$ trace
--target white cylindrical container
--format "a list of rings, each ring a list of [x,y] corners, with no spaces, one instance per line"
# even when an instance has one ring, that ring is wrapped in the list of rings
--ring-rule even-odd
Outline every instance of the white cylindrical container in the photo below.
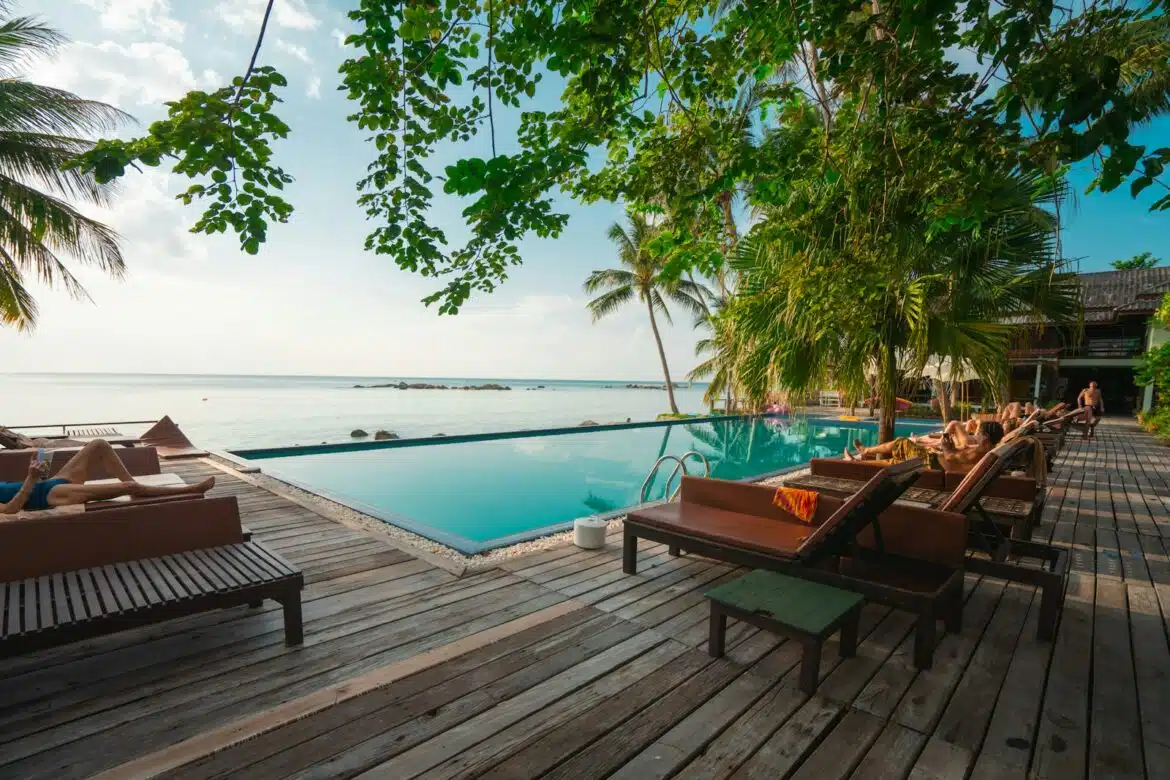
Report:
[[[584,549],[599,549],[604,548],[607,524],[605,520],[592,518],[575,519],[574,526],[574,541],[575,545]]]

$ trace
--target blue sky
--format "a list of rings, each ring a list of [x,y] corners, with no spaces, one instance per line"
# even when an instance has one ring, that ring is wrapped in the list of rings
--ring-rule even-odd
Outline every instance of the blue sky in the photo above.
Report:
[[[388,259],[365,253],[361,246],[370,227],[355,203],[355,184],[373,153],[359,132],[344,120],[351,107],[337,88],[350,1],[278,0],[260,61],[274,66],[290,79],[279,113],[294,131],[276,150],[279,161],[297,180],[286,192],[297,211],[289,224],[273,227],[259,257],[243,255],[232,238],[188,234],[197,213],[172,200],[184,182],[157,170],[128,177],[119,204],[98,214],[122,233],[129,274],[121,283],[82,271],[95,304],[75,302],[56,292],[41,293],[42,324],[31,338],[0,330],[0,344],[8,370],[519,376],[644,379],[659,375],[658,361],[643,312],[637,308],[597,325],[591,324],[580,285],[589,272],[615,262],[604,229],[622,214],[619,205],[569,206],[573,217],[561,240],[527,240],[521,247],[526,262],[496,294],[476,298],[459,317],[442,317],[418,303],[437,283],[398,270]],[[119,105],[145,124],[162,116],[161,104],[191,89],[220,87],[246,67],[265,2],[257,0],[21,0],[17,12],[41,14],[75,41],[52,60],[31,63],[30,77]],[[1103,270],[1110,260],[1148,250],[1170,260],[1166,228],[1170,215],[1150,215],[1125,192],[1080,197],[1065,234],[1066,255],[1082,258],[1081,270]],[[673,372],[680,377],[693,365],[694,332],[685,317],[664,333]],[[454,241],[461,238],[458,202],[443,200],[438,217]],[[1156,146],[1170,143],[1170,123],[1164,122],[1141,133]],[[507,116],[498,123],[500,149],[509,147]],[[462,151],[485,154],[486,137]]]

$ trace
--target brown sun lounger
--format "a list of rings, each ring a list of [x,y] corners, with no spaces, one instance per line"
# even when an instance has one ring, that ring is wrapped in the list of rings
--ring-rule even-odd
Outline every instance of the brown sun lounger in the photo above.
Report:
[[[205,611],[242,605],[257,606],[267,597],[278,601],[284,608],[286,645],[303,642],[300,594],[304,581],[301,573],[261,543],[244,539],[236,498],[224,497],[150,506],[128,506],[101,512],[14,519],[0,523],[0,656],[10,656]]]
[[[139,437],[143,445],[155,447],[163,460],[196,457],[206,457],[209,453],[205,450],[196,447],[169,416],[165,416]]]
[[[946,491],[923,490],[916,485],[903,497],[921,500],[937,510],[965,514],[973,519],[969,541],[970,549],[988,554],[986,558],[976,555],[969,556],[966,565],[968,571],[1041,587],[1042,597],[1037,636],[1044,641],[1052,640],[1063,596],[1068,566],[1068,552],[1064,548],[1030,541],[1010,532],[1019,525],[1006,528],[997,518],[1011,508],[1012,502],[1029,505],[1026,496],[1037,494],[1035,480],[1001,474],[1009,462],[1030,445],[1025,439],[1000,444],[981,459],[971,471],[965,474],[945,474]],[[813,462],[813,469],[834,472],[839,476],[851,471],[858,477],[865,473],[859,470],[874,468],[863,462],[833,461],[825,460]],[[792,486],[822,491],[816,479],[799,478],[788,483]],[[846,480],[834,475],[829,495],[839,495],[838,490],[847,486]],[[1022,566],[1010,559],[1030,559],[1039,563],[1040,567]],[[1032,508],[1031,517],[1038,517],[1038,509]],[[1014,513],[1018,518],[1020,510],[1015,508]]]
[[[957,631],[961,625],[963,572],[968,526],[966,515],[925,509],[902,509],[892,514],[886,511],[921,471],[921,463],[913,462],[884,469],[846,501],[822,495],[812,524],[804,524],[773,504],[775,488],[721,480],[683,477],[680,501],[632,511],[624,522],[623,571],[635,575],[638,538],[666,543],[671,554],[693,553],[742,566],[771,570],[861,593],[868,599],[918,614],[914,661],[921,669],[931,666],[937,619],[945,619],[949,630]]]

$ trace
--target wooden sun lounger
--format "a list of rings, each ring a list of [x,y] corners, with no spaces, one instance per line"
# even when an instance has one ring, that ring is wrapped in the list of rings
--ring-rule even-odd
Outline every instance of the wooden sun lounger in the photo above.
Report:
[[[973,552],[966,560],[966,570],[1016,582],[1039,586],[1042,590],[1041,609],[1036,636],[1044,642],[1053,639],[1065,588],[1069,559],[1067,550],[1061,547],[1033,542],[1023,538],[1013,538],[991,514],[996,504],[987,502],[989,492],[1035,491],[1035,481],[1005,476],[1001,473],[1014,456],[1027,447],[1027,441],[1021,440],[1000,445],[990,452],[951,489],[943,492],[912,488],[902,496],[924,498],[936,509],[971,516],[974,521],[968,544]],[[843,471],[873,467],[858,462],[820,461],[821,469]],[[813,480],[800,478],[788,482],[790,486],[821,491]],[[1012,559],[1030,559],[1040,566],[1023,566]],[[953,475],[930,476],[936,482],[940,477],[949,482]],[[914,496],[915,489],[922,490],[922,495]],[[1032,517],[1038,517],[1038,510],[1033,509]],[[1004,502],[1011,502],[1011,498],[999,498]],[[988,557],[981,557],[977,552],[986,553]]]
[[[301,572],[259,542],[244,539],[235,497],[176,502],[163,506],[124,507],[99,513],[12,520],[0,524],[0,656],[10,656],[205,611],[242,605],[257,606],[267,597],[278,601],[284,609],[286,645],[297,645],[303,641],[300,593],[304,584]]]
[[[1028,540],[1042,511],[1044,494],[1033,478],[1001,475],[991,483],[980,497],[979,504],[1006,537]],[[809,461],[810,473],[786,480],[787,485],[843,498],[851,495],[859,489],[882,468],[882,461],[852,461],[816,458]],[[967,475],[963,473],[928,470],[923,472],[918,481],[901,496],[897,504],[937,509],[950,496]]]
[[[693,553],[751,568],[776,570],[788,575],[857,592],[874,601],[918,614],[914,660],[920,669],[931,666],[937,619],[945,620],[948,630],[958,631],[961,625],[963,571],[968,525],[966,515],[911,508],[890,516],[886,511],[916,476],[922,464],[910,463],[884,470],[845,502],[828,496],[821,497],[813,523],[805,525],[773,504],[774,489],[757,485],[684,476],[680,501],[632,511],[624,521],[623,571],[635,575],[638,538],[666,543],[671,554]]]

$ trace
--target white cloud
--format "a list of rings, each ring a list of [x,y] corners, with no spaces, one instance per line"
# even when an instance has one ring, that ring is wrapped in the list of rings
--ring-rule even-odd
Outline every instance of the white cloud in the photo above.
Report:
[[[107,30],[123,33],[149,33],[150,37],[155,37],[170,40],[182,40],[184,33],[184,24],[172,18],[169,0],[80,0],[81,3],[99,12],[101,26]]]
[[[267,4],[267,0],[221,0],[215,8],[216,15],[228,25],[241,32],[258,32]],[[280,27],[303,30],[314,29],[321,21],[313,15],[303,0],[281,0],[274,5],[270,23]]]
[[[345,32],[337,28],[333,28],[330,34],[335,40],[340,48],[344,48],[346,39],[349,36]]]
[[[321,78],[315,74],[310,77],[306,92],[307,97],[314,99],[319,99],[321,95],[320,91],[322,82]]]
[[[304,46],[293,44],[278,38],[275,42],[275,48],[280,51],[286,53],[307,64],[311,64],[313,61],[307,50]]]
[[[168,44],[159,42],[136,42],[124,46],[109,40],[98,44],[77,42],[62,48],[54,59],[38,66],[35,77],[38,82],[70,90],[91,99],[96,99],[126,108],[136,105],[155,105],[175,98],[200,85],[187,60],[179,50]]]

